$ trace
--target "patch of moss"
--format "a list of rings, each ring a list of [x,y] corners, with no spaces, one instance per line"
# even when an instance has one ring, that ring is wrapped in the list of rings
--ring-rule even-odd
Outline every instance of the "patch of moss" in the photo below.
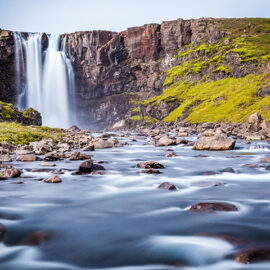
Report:
[[[141,116],[140,115],[137,115],[129,117],[129,120],[136,121],[140,121],[141,120]]]
[[[16,144],[23,145],[28,144],[33,141],[38,141],[42,139],[43,138],[49,138],[54,140],[55,142],[62,134],[61,130],[53,128],[44,127],[36,126],[24,126],[20,124],[12,122],[1,122],[0,125],[0,141],[5,141],[11,144]]]
[[[270,115],[269,111],[270,107],[270,96],[263,98],[258,96],[258,91],[265,85],[270,84],[270,79],[263,75],[249,75],[243,78],[228,78],[217,81],[213,81],[194,85],[187,87],[182,84],[175,86],[175,89],[170,89],[176,93],[179,100],[181,100],[181,105],[169,114],[163,121],[174,121],[181,116],[183,111],[187,108],[189,108],[189,115],[186,119],[186,121],[192,123],[213,122],[220,122],[220,121],[236,123],[246,120],[248,116],[254,112],[260,112],[264,119],[269,119]],[[225,97],[222,100],[217,98],[221,96]],[[193,104],[199,104],[195,108]]]
[[[0,116],[2,120],[14,120],[14,122],[17,118],[19,113],[17,109],[18,108],[13,107],[13,105],[9,103],[5,103],[1,101],[0,100],[0,104],[2,108],[2,110],[0,112]]]

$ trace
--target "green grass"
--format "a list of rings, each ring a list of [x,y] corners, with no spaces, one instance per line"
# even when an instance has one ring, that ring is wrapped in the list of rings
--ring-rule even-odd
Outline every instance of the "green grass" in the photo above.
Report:
[[[5,141],[11,144],[16,144],[23,145],[28,144],[33,141],[38,141],[42,139],[43,138],[50,138],[56,141],[62,134],[61,130],[53,128],[44,127],[36,126],[24,126],[20,124],[11,122],[0,122],[0,141]]]
[[[265,85],[270,84],[270,79],[263,75],[249,75],[243,78],[228,78],[217,81],[213,81],[189,86],[183,84],[175,85],[170,90],[176,95],[177,99],[181,100],[181,105],[170,113],[163,121],[174,121],[181,116],[183,111],[188,109],[189,115],[186,121],[192,123],[213,122],[231,122],[233,123],[245,121],[253,112],[261,112],[263,119],[270,119],[270,96],[264,98],[258,97],[258,91]],[[196,106],[193,104],[199,104]],[[219,100],[217,99],[223,97]]]

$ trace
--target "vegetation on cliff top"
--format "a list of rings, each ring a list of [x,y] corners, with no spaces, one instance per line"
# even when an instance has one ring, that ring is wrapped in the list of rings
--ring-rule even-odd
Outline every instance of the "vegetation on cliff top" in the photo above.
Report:
[[[43,138],[50,138],[55,141],[59,138],[62,134],[61,130],[53,128],[44,127],[38,126],[24,126],[20,124],[12,122],[0,122],[0,141],[5,141],[11,144],[16,144],[23,145],[28,144],[33,141],[38,141],[42,139]]]
[[[204,43],[186,46],[181,50],[176,52],[175,56],[179,64],[173,67],[166,72],[166,77],[164,83],[164,90],[162,94],[143,101],[140,105],[147,106],[158,106],[162,100],[171,101],[178,100],[180,105],[162,120],[167,121],[174,121],[181,116],[186,121],[191,123],[214,122],[224,121],[235,122],[245,121],[252,112],[260,112],[264,119],[270,119],[270,96],[261,96],[259,90],[270,87],[270,78],[269,74],[262,74],[266,63],[270,62],[270,19],[221,19],[216,22],[216,26],[221,30],[226,31],[227,36],[214,44]],[[236,62],[242,68],[246,68],[248,72],[243,72],[241,76],[234,70]],[[134,119],[139,115],[134,115]],[[250,70],[247,68],[252,66]],[[245,73],[253,73],[248,75]]]

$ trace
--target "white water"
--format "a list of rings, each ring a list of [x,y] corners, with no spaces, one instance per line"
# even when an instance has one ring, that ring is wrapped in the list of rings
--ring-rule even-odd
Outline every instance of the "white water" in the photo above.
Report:
[[[16,71],[18,91],[18,95],[17,106],[21,109],[31,107],[41,112],[43,125],[54,127],[68,128],[71,124],[71,110],[75,109],[69,104],[69,94],[74,91],[74,75],[71,61],[67,58],[66,38],[64,38],[60,51],[60,35],[51,35],[49,38],[49,44],[47,49],[42,56],[42,34],[29,34],[28,38],[24,38],[20,33],[14,33],[15,44],[16,48]]]

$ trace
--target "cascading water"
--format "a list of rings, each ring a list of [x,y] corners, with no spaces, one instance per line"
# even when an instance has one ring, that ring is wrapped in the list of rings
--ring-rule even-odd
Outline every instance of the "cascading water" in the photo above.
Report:
[[[69,102],[69,96],[73,94],[75,89],[74,76],[72,64],[68,56],[70,54],[66,46],[66,38],[65,36],[60,50],[60,35],[50,35],[47,50],[42,55],[42,34],[29,34],[27,39],[20,33],[14,33],[15,47],[16,67],[18,94],[17,106],[21,109],[28,107],[32,107],[41,112],[44,125],[55,127],[68,128],[72,122],[70,113],[73,107]]]

